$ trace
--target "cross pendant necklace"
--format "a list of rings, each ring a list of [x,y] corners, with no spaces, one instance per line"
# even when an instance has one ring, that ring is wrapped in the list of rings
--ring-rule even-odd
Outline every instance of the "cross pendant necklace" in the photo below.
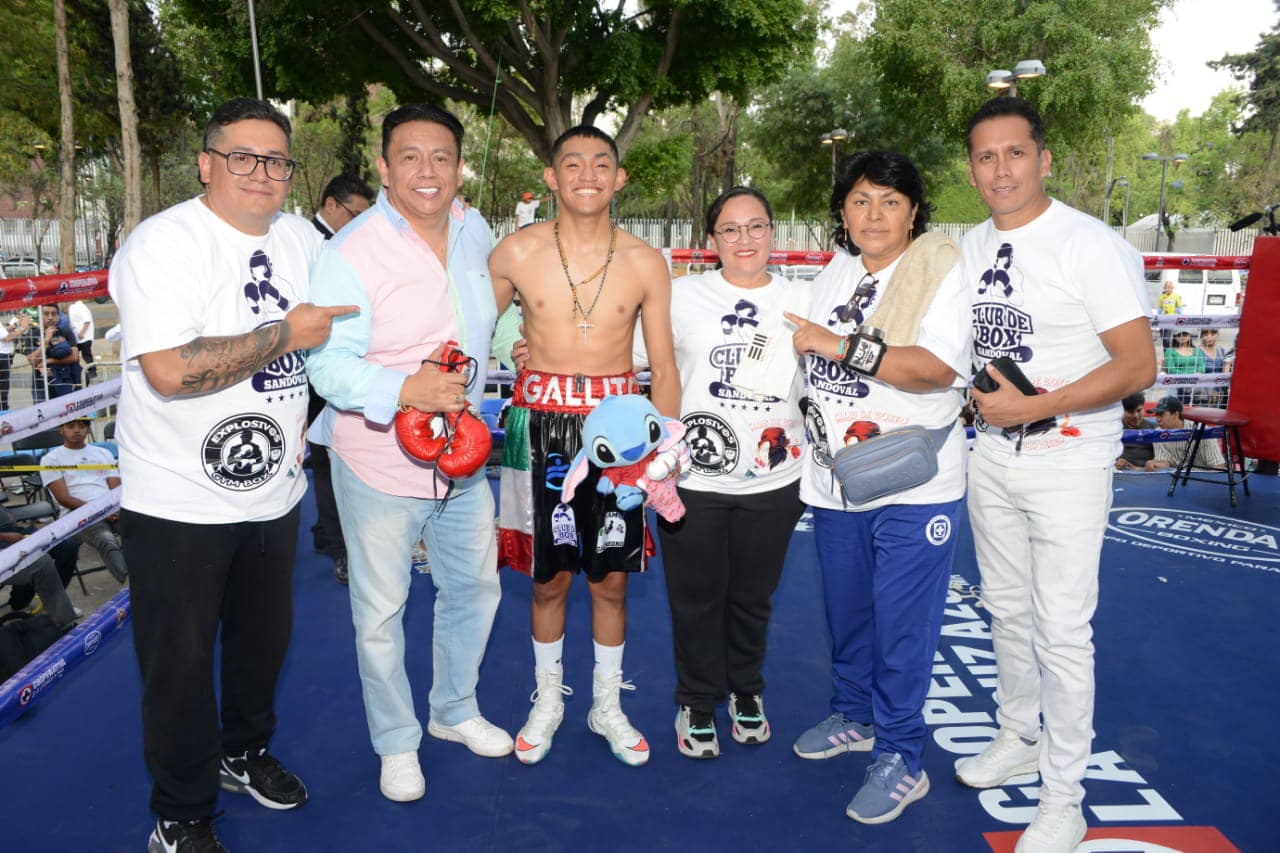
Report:
[[[596,327],[589,320],[597,305],[606,283],[607,273],[616,247],[618,227],[616,223],[611,223],[610,243],[604,264],[594,273],[578,283],[574,282],[569,270],[567,255],[560,238],[559,227],[559,220],[557,219],[554,226],[554,236],[564,273],[570,289],[573,305],[571,319],[575,319],[581,314],[581,321],[575,324],[582,332],[584,342],[586,342],[589,329]],[[583,308],[578,293],[578,288],[591,282],[598,277],[600,281],[597,291],[589,307]]]

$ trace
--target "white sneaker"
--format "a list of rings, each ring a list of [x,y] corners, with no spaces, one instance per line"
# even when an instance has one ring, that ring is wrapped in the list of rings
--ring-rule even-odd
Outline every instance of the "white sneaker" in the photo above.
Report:
[[[536,687],[530,697],[533,707],[526,723],[520,730],[515,740],[515,754],[518,761],[527,765],[536,764],[544,758],[551,747],[553,738],[563,718],[564,706],[563,697],[572,695],[572,688],[562,684],[563,674],[561,670],[535,671]]]
[[[514,745],[512,739],[508,733],[489,722],[481,716],[477,716],[456,725],[450,726],[431,720],[428,726],[429,735],[443,740],[462,743],[475,754],[485,757],[501,757],[512,753]]]
[[[1071,853],[1083,840],[1088,829],[1079,805],[1041,803],[1037,809],[1035,817],[1017,842],[1014,853]]]
[[[417,752],[405,752],[381,756],[380,790],[384,797],[395,802],[409,802],[422,798],[425,794],[426,782],[420,768]]]
[[[1010,729],[1001,728],[995,737],[982,753],[959,761],[956,766],[956,779],[969,787],[984,789],[1000,786],[1012,777],[1036,773],[1038,769],[1039,743],[1026,744],[1018,734]]]
[[[629,766],[642,766],[649,760],[649,748],[646,740],[630,723],[620,707],[620,690],[635,691],[635,686],[628,682],[623,682],[621,671],[607,676],[593,675],[593,703],[588,715],[588,725],[591,731],[605,737],[615,757]]]

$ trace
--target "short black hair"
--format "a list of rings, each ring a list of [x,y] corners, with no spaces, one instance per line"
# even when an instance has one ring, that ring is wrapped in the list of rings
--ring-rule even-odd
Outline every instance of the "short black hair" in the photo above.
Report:
[[[1026,120],[1030,127],[1031,135],[1037,147],[1037,151],[1043,151],[1046,146],[1045,130],[1040,114],[1030,102],[1021,98],[1001,96],[988,101],[978,108],[969,120],[966,130],[966,151],[972,153],[972,132],[977,125],[988,120],[1010,116],[1020,117]]]
[[[371,203],[375,200],[375,193],[368,184],[359,177],[344,173],[336,176],[326,185],[318,202],[322,206],[327,199],[332,198],[341,203],[345,203],[350,200],[352,196],[358,196]]]
[[[382,155],[385,159],[388,154],[392,133],[396,127],[408,122],[419,121],[439,124],[451,132],[455,140],[457,148],[457,155],[461,160],[464,131],[462,124],[452,113],[434,105],[426,103],[419,103],[399,107],[384,118],[382,126]]]
[[[217,108],[211,116],[206,126],[203,141],[203,150],[207,150],[219,137],[223,128],[245,120],[262,120],[271,122],[281,129],[285,136],[287,144],[291,143],[291,125],[289,119],[279,110],[267,101],[251,98],[242,97],[228,100]]]
[[[551,150],[551,160],[553,165],[565,143],[570,139],[580,137],[596,139],[607,143],[613,155],[616,164],[620,161],[619,152],[615,140],[607,133],[593,126],[587,125],[577,125],[565,131],[553,142]]]
[[[840,165],[832,191],[830,203],[830,214],[836,235],[835,242],[851,254],[859,254],[860,250],[852,241],[844,225],[842,215],[844,202],[855,185],[864,178],[873,184],[890,188],[906,196],[916,208],[911,234],[913,239],[926,232],[933,205],[925,200],[923,178],[914,163],[906,156],[893,151],[875,150],[854,153]]]
[[[773,212],[770,204],[764,194],[755,188],[744,186],[736,186],[724,192],[714,200],[707,210],[706,219],[706,234],[713,234],[716,225],[724,207],[732,198],[743,196],[747,196],[757,199],[763,206],[769,221],[773,222]]]
[[[1123,398],[1121,402],[1123,408],[1127,413],[1144,408],[1145,403],[1145,395],[1141,392],[1137,392]]]

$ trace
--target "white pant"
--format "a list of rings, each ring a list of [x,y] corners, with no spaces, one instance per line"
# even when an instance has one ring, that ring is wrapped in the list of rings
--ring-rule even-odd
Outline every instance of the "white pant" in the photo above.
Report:
[[[1094,694],[1092,629],[1090,623],[1097,601],[1099,559],[1112,497],[1112,466],[1082,469],[1026,470],[1008,468],[975,456],[969,467],[968,505],[982,585],[982,599],[992,616],[992,634],[998,674],[996,694],[998,723],[1031,740],[1040,736],[1040,717],[1045,725],[1040,754],[1041,802],[1080,803],[1084,796],[1082,781],[1091,751]]]

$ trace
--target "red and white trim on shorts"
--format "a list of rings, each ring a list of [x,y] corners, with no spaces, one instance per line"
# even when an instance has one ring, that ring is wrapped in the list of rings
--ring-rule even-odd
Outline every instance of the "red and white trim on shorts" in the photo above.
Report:
[[[513,386],[512,404],[534,410],[579,414],[584,415],[589,413],[607,396],[639,393],[639,386],[634,373],[606,376],[571,375],[525,370],[518,374]]]

